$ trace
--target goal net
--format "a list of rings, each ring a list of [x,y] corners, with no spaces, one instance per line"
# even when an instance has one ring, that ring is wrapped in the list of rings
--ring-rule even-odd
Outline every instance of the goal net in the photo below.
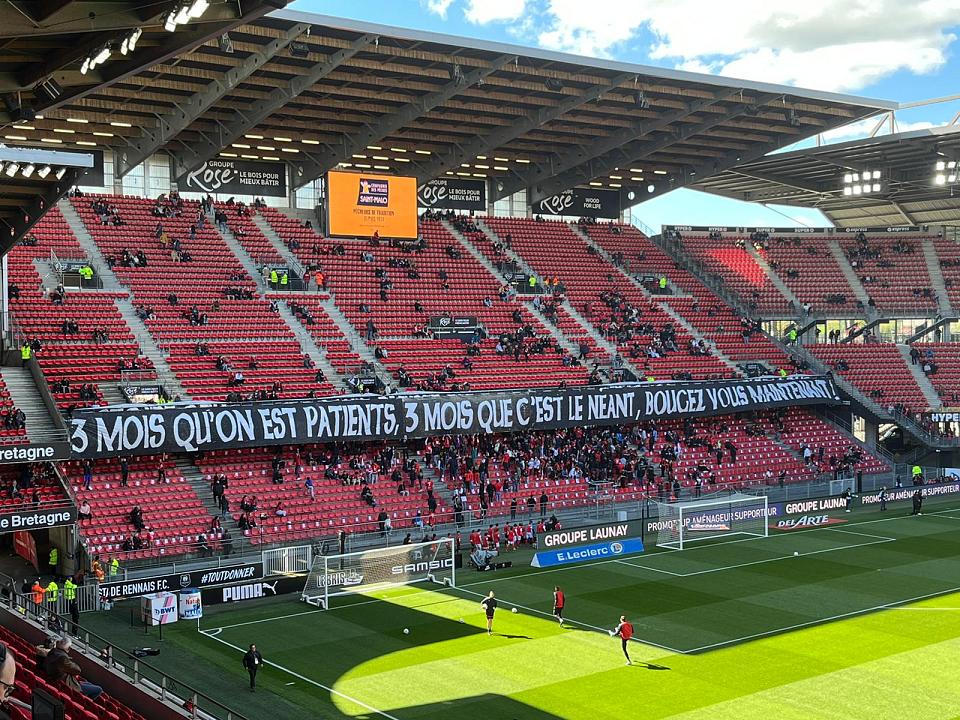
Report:
[[[767,515],[768,503],[766,495],[749,495],[741,493],[707,499],[657,504],[659,513],[657,546],[681,549],[690,542],[734,535],[765,537],[769,535]]]
[[[332,597],[366,592],[379,588],[425,582],[455,586],[455,551],[453,538],[444,538],[434,541],[383,548],[378,548],[338,555],[326,555],[315,558],[301,597],[302,601],[328,609]]]

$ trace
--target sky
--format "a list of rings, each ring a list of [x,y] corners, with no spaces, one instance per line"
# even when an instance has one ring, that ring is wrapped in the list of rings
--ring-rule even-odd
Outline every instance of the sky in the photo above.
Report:
[[[720,3],[703,0],[342,0],[294,0],[288,8],[360,20],[617,60],[902,102],[916,102],[960,94],[960,0],[736,0]],[[663,224],[703,224],[755,226],[830,225],[821,213],[811,209],[743,203],[682,188],[634,207],[633,216],[654,229]],[[949,124],[960,111],[960,99],[896,112],[895,131],[900,132]],[[867,136],[878,122],[869,120],[824,134],[823,142],[840,142]],[[790,149],[814,144],[811,139]],[[889,132],[886,123],[878,134]]]

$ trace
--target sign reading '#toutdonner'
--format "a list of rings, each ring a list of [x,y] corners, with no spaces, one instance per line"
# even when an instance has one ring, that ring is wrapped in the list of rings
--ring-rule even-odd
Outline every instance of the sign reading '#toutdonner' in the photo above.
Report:
[[[179,179],[183,184],[182,189],[186,191],[217,194],[285,197],[287,193],[286,180],[286,166],[282,163],[219,159],[215,159],[206,162],[200,167]]]

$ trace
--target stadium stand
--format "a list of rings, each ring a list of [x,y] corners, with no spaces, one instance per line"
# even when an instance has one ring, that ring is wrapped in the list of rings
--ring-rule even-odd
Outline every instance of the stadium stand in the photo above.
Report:
[[[920,412],[928,408],[929,403],[913,377],[897,346],[889,343],[869,343],[827,344],[821,343],[807,347],[813,355],[833,368],[836,373],[849,380],[866,395],[884,407],[901,407],[903,412]],[[896,378],[896,382],[891,382],[891,378]]]
[[[927,236],[913,237],[858,234],[854,237],[841,243],[848,260],[870,297],[880,310],[909,310],[925,312],[935,311],[938,306],[922,250],[922,243],[931,242],[934,238]]]

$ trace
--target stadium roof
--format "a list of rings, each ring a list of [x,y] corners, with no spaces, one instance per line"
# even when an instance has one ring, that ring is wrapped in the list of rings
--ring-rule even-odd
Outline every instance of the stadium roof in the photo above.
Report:
[[[773,155],[732,168],[694,185],[695,189],[746,201],[812,207],[819,209],[837,225],[843,227],[911,225],[960,225],[960,185],[946,181],[959,170],[945,165],[960,160],[960,126],[950,125],[941,127],[851,141]],[[879,191],[857,195],[844,195],[844,175],[880,171]],[[943,162],[944,185],[935,184],[936,162]]]
[[[101,85],[91,88],[77,72],[78,57],[53,74],[65,92],[26,132],[3,131],[31,143],[50,136],[69,146],[79,141],[119,151],[116,171],[122,175],[158,150],[171,153],[176,178],[224,152],[235,157],[290,161],[298,187],[343,162],[350,167],[416,175],[422,181],[447,174],[489,178],[494,200],[529,186],[534,201],[573,186],[591,183],[619,189],[633,203],[723,170],[815,134],[896,107],[896,103],[603,60],[291,11],[281,10],[231,29],[227,36],[197,27],[192,50],[173,55],[151,45],[178,37],[154,26],[144,29],[153,63],[135,70],[144,58],[102,66]],[[57,128],[74,133],[52,135]]]

